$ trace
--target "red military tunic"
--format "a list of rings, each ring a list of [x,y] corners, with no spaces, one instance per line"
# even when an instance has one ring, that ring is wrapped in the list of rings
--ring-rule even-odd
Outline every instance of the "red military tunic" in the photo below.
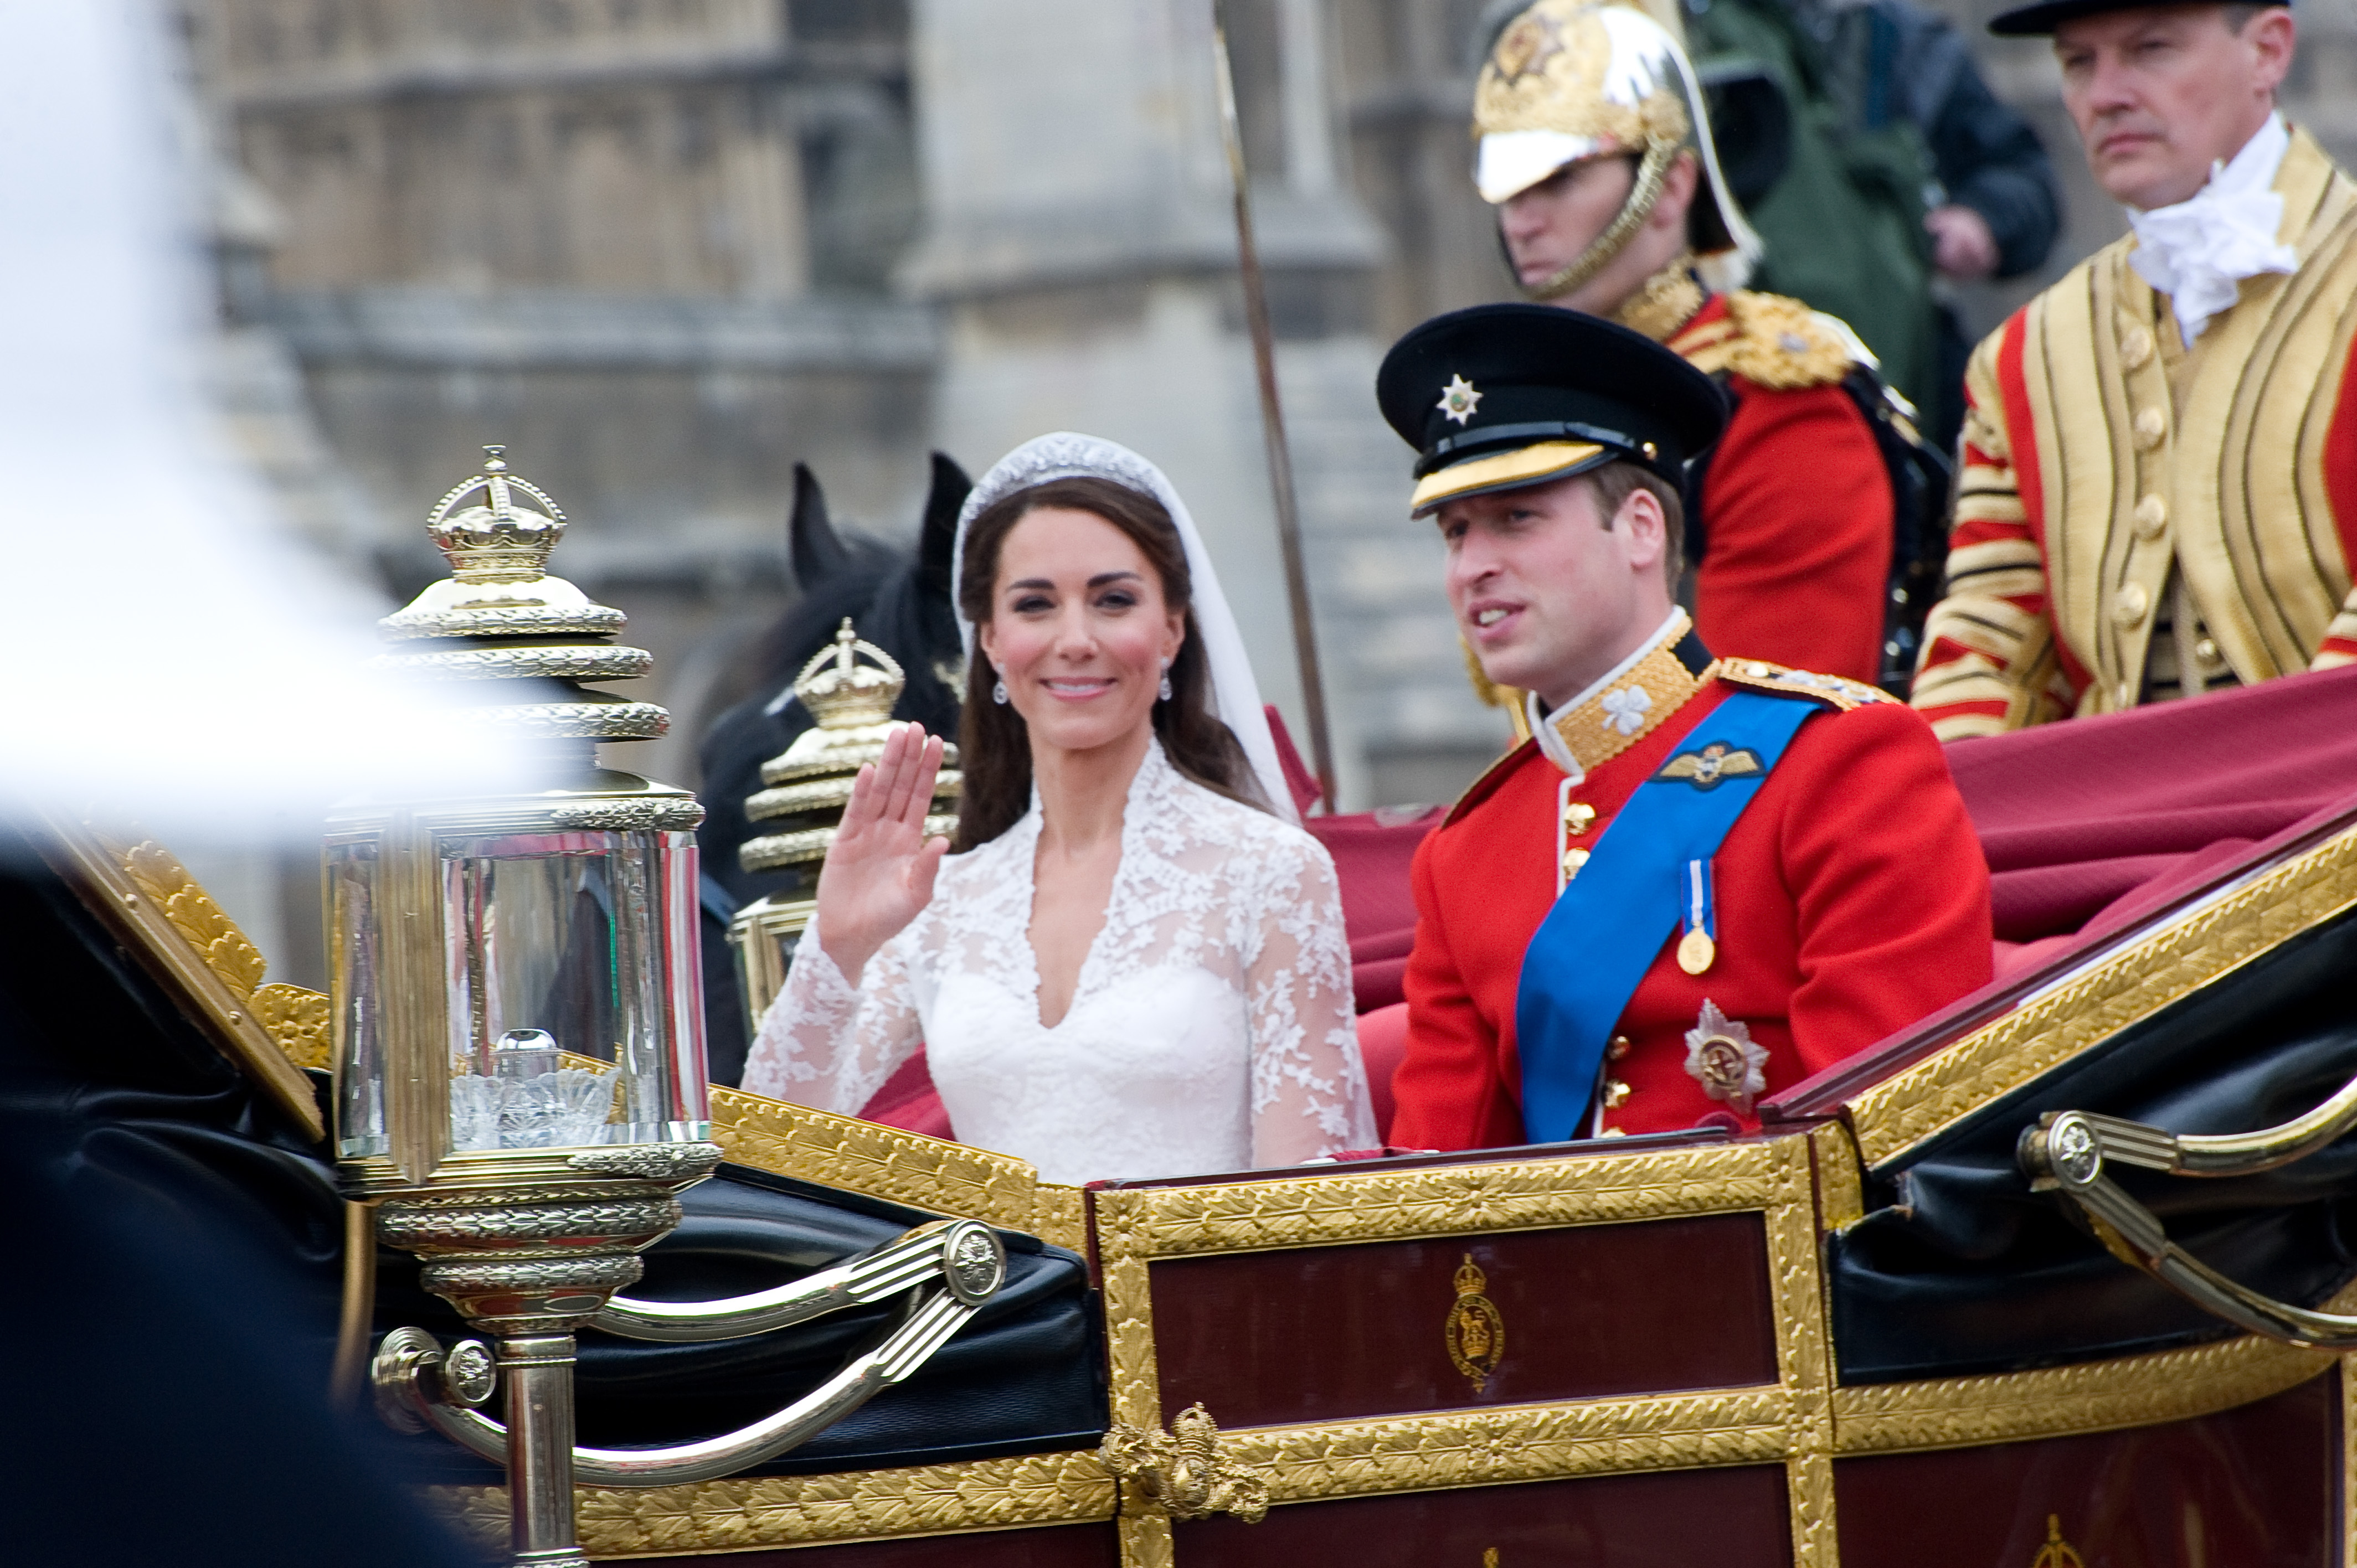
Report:
[[[1738,291],[1711,297],[1666,343],[1697,368],[1723,378],[1733,406],[1726,430],[1707,458],[1700,500],[1706,546],[1696,570],[1695,619],[1705,644],[1717,652],[1876,682],[1880,675],[1893,536],[1893,499],[1889,476],[1873,431],[1842,382],[1855,363],[1827,319],[1782,296]]]
[[[1714,858],[1717,956],[1699,977],[1677,966],[1675,910],[1631,911],[1662,926],[1663,945],[1621,1015],[1608,1057],[1601,1130],[1609,1134],[1686,1129],[1714,1113],[1752,1126],[1687,1072],[1687,1036],[1710,1001],[1767,1050],[1765,1099],[1977,988],[1992,977],[1991,918],[1986,865],[1938,744],[1919,714],[1865,686],[1828,682],[1816,696],[1827,709],[1804,723]],[[1738,686],[1784,690],[1823,679],[1739,660],[1709,664],[1691,638],[1673,655],[1674,632],[1624,675],[1549,721],[1573,757],[1599,757],[1566,792],[1566,772],[1528,741],[1480,779],[1418,850],[1412,874],[1419,920],[1405,981],[1410,1019],[1390,1140],[1398,1146],[1450,1149],[1503,1146],[1524,1142],[1514,1023],[1523,953],[1557,894],[1556,850],[1595,845],[1636,787],[1660,769],[1695,725]],[[1608,698],[1641,684],[1651,701],[1631,734],[1620,733],[1634,704]]]

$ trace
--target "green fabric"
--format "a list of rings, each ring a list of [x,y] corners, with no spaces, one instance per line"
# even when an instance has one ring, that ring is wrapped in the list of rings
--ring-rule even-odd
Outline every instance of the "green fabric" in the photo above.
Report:
[[[1715,68],[1755,68],[1781,89],[1792,116],[1792,153],[1786,170],[1745,212],[1766,243],[1766,254],[1749,286],[1792,296],[1846,321],[1880,359],[1881,377],[1920,407],[1929,406],[1936,375],[1936,311],[1930,293],[1931,242],[1922,226],[1932,164],[1918,128],[1902,120],[1871,132],[1852,129],[1831,89],[1823,52],[1774,0],[1688,0],[1686,21],[1691,56],[1706,79]]]

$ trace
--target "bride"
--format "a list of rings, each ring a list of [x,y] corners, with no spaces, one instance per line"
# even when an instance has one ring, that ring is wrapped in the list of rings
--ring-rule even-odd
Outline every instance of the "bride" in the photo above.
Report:
[[[960,1138],[1028,1159],[1050,1181],[1155,1177],[1292,1164],[1377,1141],[1355,1035],[1349,962],[1335,873],[1324,849],[1297,825],[1237,629],[1190,518],[1160,470],[1125,447],[1068,433],[1026,443],[983,477],[961,513],[953,575],[970,661],[960,743],[965,773],[955,848],[921,833],[942,745],[909,724],[860,773],[818,884],[816,916],[749,1054],[747,1090],[853,1113],[920,1045]]]

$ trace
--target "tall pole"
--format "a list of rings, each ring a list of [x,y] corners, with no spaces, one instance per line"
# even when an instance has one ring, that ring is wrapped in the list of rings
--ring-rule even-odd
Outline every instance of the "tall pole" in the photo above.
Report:
[[[1212,0],[1213,39],[1222,132],[1231,175],[1243,299],[1256,369],[1265,446],[1314,766],[1323,807],[1330,814],[1336,799],[1331,745],[1299,527],[1297,497],[1275,371],[1273,336],[1253,224],[1243,149],[1232,80],[1222,0]]]

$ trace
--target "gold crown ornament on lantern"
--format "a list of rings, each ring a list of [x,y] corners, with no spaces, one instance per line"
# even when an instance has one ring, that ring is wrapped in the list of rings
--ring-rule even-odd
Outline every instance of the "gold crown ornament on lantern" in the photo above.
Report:
[[[906,684],[905,671],[887,651],[857,637],[852,619],[845,618],[832,642],[806,662],[792,686],[794,698],[815,721],[781,754],[762,765],[764,789],[746,798],[748,820],[772,827],[739,847],[739,863],[747,872],[786,872],[795,877],[792,888],[747,904],[731,920],[727,937],[737,955],[750,1028],[757,1032],[770,1002],[781,987],[794,950],[813,914],[816,875],[840,829],[842,814],[860,768],[879,758],[886,741],[900,724],[889,716]],[[951,835],[956,828],[955,804],[963,787],[956,746],[948,743],[924,829],[928,835]]]
[[[1658,203],[1666,174],[1680,153],[1691,149],[1700,161],[1702,177],[1687,219],[1697,270],[1707,285],[1721,291],[1741,286],[1762,251],[1761,242],[1746,221],[1721,173],[1699,84],[1674,27],[1631,5],[1579,0],[1541,0],[1514,17],[1498,35],[1477,82],[1473,131],[1477,143],[1475,182],[1485,201],[1501,206],[1571,164],[1598,156],[1635,156],[1639,164],[1631,189],[1617,216],[1582,254],[1553,276],[1523,291],[1534,299],[1555,298],[1587,283],[1626,245]]]
[[[820,863],[834,840],[859,768],[880,757],[887,739],[900,725],[889,716],[907,682],[902,667],[879,647],[857,638],[852,619],[845,618],[833,641],[807,662],[792,685],[795,697],[815,722],[780,756],[762,765],[764,788],[745,800],[749,821],[780,822],[781,829],[747,842],[740,849],[740,863],[748,872],[784,870]],[[953,810],[962,784],[955,745],[944,745],[944,766],[934,786],[935,812],[926,819],[926,832],[948,835],[956,828]]]
[[[426,531],[451,564],[452,575],[430,584],[408,606],[379,621],[380,634],[398,648],[374,662],[426,678],[479,686],[485,700],[458,710],[468,720],[537,740],[615,741],[660,738],[670,723],[664,708],[583,687],[580,682],[639,679],[653,668],[650,652],[611,641],[628,622],[621,611],[595,603],[574,584],[544,572],[551,553],[565,531],[565,516],[548,493],[508,469],[502,446],[490,445],[480,471],[444,495],[429,513]]]

